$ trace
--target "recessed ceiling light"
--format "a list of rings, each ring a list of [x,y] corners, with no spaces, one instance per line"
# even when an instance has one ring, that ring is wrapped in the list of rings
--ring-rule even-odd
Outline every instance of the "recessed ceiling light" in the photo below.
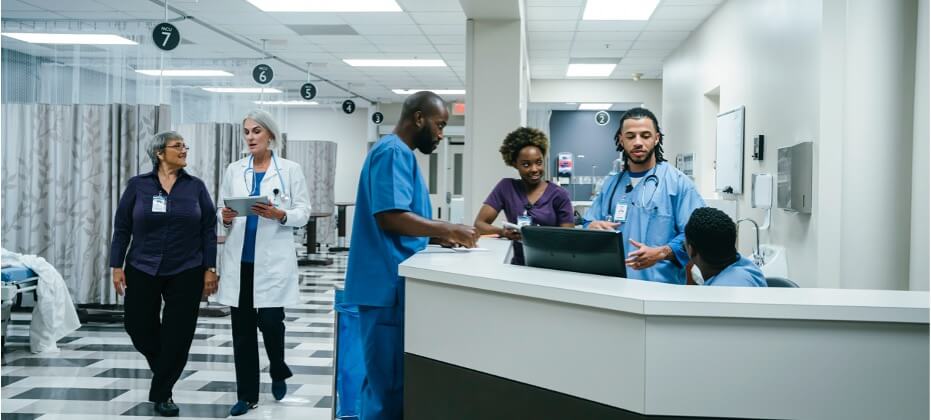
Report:
[[[614,70],[617,64],[569,64],[566,76],[569,77],[608,77]]]
[[[30,43],[39,44],[70,44],[93,45],[137,45],[138,43],[129,39],[113,34],[77,34],[55,33],[2,33],[2,35]]]
[[[262,105],[271,105],[294,106],[308,106],[319,105],[319,103],[315,101],[307,101],[291,100],[286,101],[254,101],[255,104]]]
[[[410,95],[417,92],[422,91],[430,91],[438,95],[464,95],[467,91],[464,89],[392,89],[392,92],[399,95]]]
[[[337,1],[333,0],[247,0],[252,4],[261,10],[267,12],[401,12],[403,11],[395,0],[341,0]]]
[[[587,0],[583,15],[583,20],[618,20],[639,21],[648,20],[659,3],[659,0]]]
[[[579,105],[578,110],[607,110],[611,108],[613,104],[607,103],[583,103]]]
[[[143,75],[152,76],[179,77],[230,77],[234,75],[229,72],[221,70],[199,69],[167,69],[163,70],[153,69],[138,69],[134,71]]]
[[[274,88],[242,87],[202,87],[203,90],[216,93],[282,93],[282,91],[278,89]]]
[[[445,61],[440,59],[343,59],[344,62],[349,65],[355,67],[446,67]]]

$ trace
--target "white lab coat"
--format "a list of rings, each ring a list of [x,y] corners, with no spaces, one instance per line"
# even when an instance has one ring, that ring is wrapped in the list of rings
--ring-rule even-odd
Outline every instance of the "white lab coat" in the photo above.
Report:
[[[299,164],[276,156],[280,178],[274,161],[270,162],[260,185],[260,195],[266,196],[278,207],[287,212],[287,219],[284,225],[275,220],[259,217],[255,245],[253,302],[255,308],[279,307],[297,304],[299,295],[295,241],[293,236],[294,228],[303,226],[308,222],[311,208],[306,178]],[[219,286],[215,300],[222,304],[235,307],[239,305],[241,259],[246,227],[246,215],[236,217],[229,229],[222,226],[222,210],[225,198],[250,196],[252,184],[252,172],[245,173],[249,165],[249,156],[228,165],[223,177],[218,200],[218,233],[225,232],[226,240],[220,253],[219,276]],[[282,183],[289,200],[275,199],[274,189],[282,190]]]

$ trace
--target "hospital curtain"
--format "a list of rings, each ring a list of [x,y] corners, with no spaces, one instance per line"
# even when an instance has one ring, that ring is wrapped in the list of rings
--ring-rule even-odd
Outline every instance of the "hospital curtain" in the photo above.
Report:
[[[231,163],[240,159],[243,148],[243,144],[240,124],[222,123],[199,123],[195,124],[182,124],[176,129],[184,138],[186,143],[190,148],[188,154],[186,171],[202,180],[206,185],[212,199],[215,204],[219,193],[220,184],[226,167]]]
[[[305,175],[309,191],[312,213],[329,213],[330,217],[321,217],[317,219],[316,228],[317,242],[331,245],[336,243],[336,221],[334,216],[335,204],[335,179],[337,151],[337,143],[329,141],[295,141],[288,142],[286,158],[300,164]]]
[[[2,246],[11,251],[42,256],[58,269],[63,276],[76,303],[118,303],[110,279],[108,260],[114,213],[120,196],[130,178],[138,173],[152,170],[150,160],[145,154],[144,146],[156,132],[167,129],[171,121],[168,106],[114,104],[98,105],[3,104],[2,109],[2,213]]]

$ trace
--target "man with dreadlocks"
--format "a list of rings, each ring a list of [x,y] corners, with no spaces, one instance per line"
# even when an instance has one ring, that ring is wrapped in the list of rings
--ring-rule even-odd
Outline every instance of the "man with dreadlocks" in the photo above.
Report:
[[[626,245],[628,278],[679,284],[686,284],[684,267],[689,260],[685,247],[685,226],[694,210],[705,205],[690,179],[681,172],[667,163],[662,154],[663,137],[654,114],[646,108],[629,109],[620,119],[620,126],[613,140],[624,161],[623,170],[607,180],[584,217],[583,224],[589,229],[620,231],[628,241]]]

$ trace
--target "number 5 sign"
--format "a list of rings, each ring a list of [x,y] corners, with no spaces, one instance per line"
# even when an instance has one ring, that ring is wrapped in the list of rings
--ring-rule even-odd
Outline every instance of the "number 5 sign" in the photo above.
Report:
[[[154,42],[157,47],[163,50],[169,51],[174,49],[180,44],[180,33],[176,27],[169,23],[166,22],[156,25],[153,31],[152,36]]]

